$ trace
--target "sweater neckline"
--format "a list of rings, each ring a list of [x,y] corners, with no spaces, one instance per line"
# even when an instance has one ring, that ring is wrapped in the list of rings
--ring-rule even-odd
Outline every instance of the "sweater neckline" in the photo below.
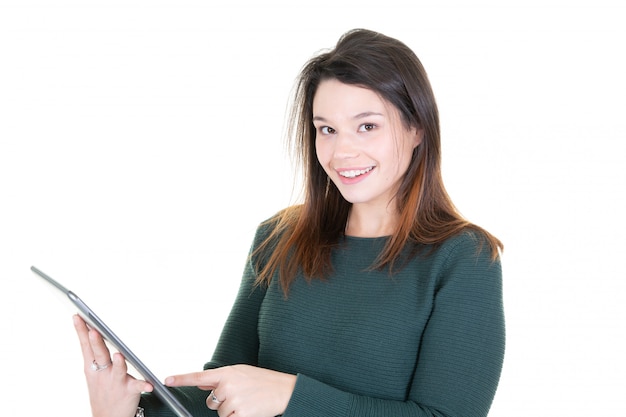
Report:
[[[369,242],[383,241],[387,240],[391,237],[390,235],[374,237],[365,237],[348,235],[344,235],[344,238],[347,240]]]

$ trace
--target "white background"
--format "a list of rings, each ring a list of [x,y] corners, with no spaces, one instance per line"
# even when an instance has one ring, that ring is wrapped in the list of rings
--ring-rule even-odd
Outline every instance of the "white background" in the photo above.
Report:
[[[299,5],[293,1],[66,1],[2,1],[0,5],[0,347],[0,415],[89,415],[79,350],[71,321],[72,310],[28,270],[34,264],[68,286],[98,311],[159,376],[198,370],[209,359],[237,288],[255,225],[292,201],[292,169],[282,143],[286,107],[293,81],[303,63],[319,49],[332,47],[342,33],[357,26],[373,29],[403,40],[418,54],[429,74],[440,106],[443,136],[444,178],[455,203],[468,218],[493,232],[505,242],[504,269],[508,343],[503,375],[490,417],[616,415],[624,412],[625,372],[624,352],[624,213],[626,116],[625,11],[618,1],[481,1],[474,5],[464,1],[317,1]]]

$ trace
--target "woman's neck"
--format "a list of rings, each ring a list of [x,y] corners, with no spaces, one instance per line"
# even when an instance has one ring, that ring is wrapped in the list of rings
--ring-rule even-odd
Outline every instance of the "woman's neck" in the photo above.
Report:
[[[345,232],[346,236],[363,237],[379,237],[392,235],[395,231],[399,220],[399,214],[396,210],[392,210],[389,206],[381,210],[376,210],[370,207],[364,207],[353,205],[348,216]]]

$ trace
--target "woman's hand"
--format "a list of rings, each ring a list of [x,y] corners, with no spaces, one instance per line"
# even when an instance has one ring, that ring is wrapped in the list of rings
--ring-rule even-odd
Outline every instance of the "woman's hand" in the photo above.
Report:
[[[75,328],[79,338],[84,362],[84,370],[87,382],[92,412],[93,417],[130,417],[134,416],[138,405],[141,392],[152,392],[152,385],[147,382],[135,379],[127,373],[127,367],[124,357],[119,353],[115,353],[112,357],[101,335],[95,329],[90,329],[81,317],[75,315],[73,319]]]
[[[251,417],[271,417],[282,414],[286,408],[295,386],[297,376],[247,365],[235,365],[205,371],[168,377],[164,382],[169,386],[195,386],[205,390],[212,390],[206,401],[209,408],[218,411],[219,417],[227,417],[233,415]]]

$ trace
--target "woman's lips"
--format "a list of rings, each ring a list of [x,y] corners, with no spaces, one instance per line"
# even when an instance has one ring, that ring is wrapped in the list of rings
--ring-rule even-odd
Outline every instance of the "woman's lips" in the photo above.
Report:
[[[368,175],[376,166],[370,166],[370,167],[359,169],[338,169],[336,170],[342,182],[348,184],[358,182],[368,176]]]

